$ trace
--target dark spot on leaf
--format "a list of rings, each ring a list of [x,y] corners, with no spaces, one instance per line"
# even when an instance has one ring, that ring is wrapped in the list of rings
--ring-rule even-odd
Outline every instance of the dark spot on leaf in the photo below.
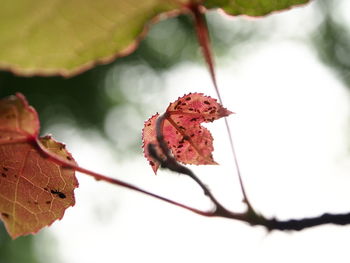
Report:
[[[68,156],[67,157],[66,156],[67,160],[72,160],[72,158]]]
[[[51,201],[49,200],[44,203],[48,204],[51,204]]]
[[[1,213],[2,217],[7,218],[9,218],[9,214],[5,213],[1,212],[3,213]]]
[[[48,188],[44,187],[46,188],[42,188],[46,191],[48,191]]]
[[[189,111],[193,111],[194,109],[193,108],[189,108]]]
[[[204,101],[205,104],[210,105],[210,102],[208,101]]]
[[[185,103],[180,104],[184,106],[188,104]]]
[[[197,121],[199,119],[197,118],[193,118],[189,120],[192,122]]]
[[[148,123],[147,126],[151,126],[151,123]]]
[[[14,177],[17,178],[19,177],[15,174]]]
[[[6,171],[10,170],[6,167],[3,167],[4,172],[5,171]]]
[[[151,166],[154,166],[156,164],[152,161],[149,162]]]
[[[181,115],[177,118],[183,118],[183,115]]]
[[[214,110],[212,110],[208,113],[211,114],[212,114],[216,112],[215,108]]]
[[[184,100],[188,101],[191,100],[191,97],[188,97]]]
[[[181,153],[181,150],[179,150],[178,149],[177,154]]]
[[[182,103],[181,100],[179,100],[174,108],[175,109],[177,109],[180,104]]]
[[[186,128],[182,126],[179,126],[180,129],[186,130]]]
[[[177,158],[180,158],[180,155],[176,155]]]
[[[38,205],[38,202],[36,201],[33,203],[36,205]]]
[[[192,137],[193,137],[196,135],[194,134],[189,135]]]
[[[2,178],[3,177],[7,177],[8,176],[4,173],[1,173]]]
[[[182,148],[183,146],[183,144],[179,144],[177,148]]]
[[[54,189],[50,191],[51,193],[56,195],[60,198],[62,199],[66,198],[66,195],[63,193],[57,190]]]
[[[189,136],[185,135],[183,138],[183,140],[189,140],[191,138]]]

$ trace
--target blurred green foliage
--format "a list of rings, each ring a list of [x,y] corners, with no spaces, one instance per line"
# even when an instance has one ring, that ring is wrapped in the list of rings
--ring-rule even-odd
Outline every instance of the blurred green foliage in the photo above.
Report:
[[[320,59],[332,69],[333,69],[346,86],[350,89],[350,25],[346,23],[339,16],[339,4],[337,1],[319,0],[317,4],[319,9],[322,20],[319,26],[313,36],[313,43],[315,48],[318,52]]]
[[[34,236],[28,236],[19,238],[15,240],[12,240],[7,233],[2,223],[0,223],[0,263],[35,263],[39,262],[38,258],[35,252],[34,245]]]

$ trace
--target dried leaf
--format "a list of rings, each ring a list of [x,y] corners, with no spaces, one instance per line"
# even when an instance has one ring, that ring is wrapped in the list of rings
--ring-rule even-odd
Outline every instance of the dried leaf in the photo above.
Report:
[[[12,238],[32,233],[36,233],[42,228],[51,224],[56,220],[62,218],[66,208],[75,204],[74,194],[73,190],[78,186],[74,170],[60,166],[46,156],[42,154],[36,142],[39,131],[39,122],[37,114],[33,108],[29,106],[24,96],[20,94],[0,100],[0,218],[5,224],[6,229]],[[48,136],[39,139],[40,143],[49,151],[74,163],[75,163],[70,153],[66,150],[64,145],[56,141]]]
[[[194,164],[198,165],[205,164],[217,164],[213,159],[212,155],[213,149],[213,139],[211,133],[204,127],[200,124],[204,122],[210,122],[229,115],[232,113],[223,107],[214,99],[199,93],[185,95],[185,96],[170,104],[166,111],[162,129],[162,133],[167,144],[173,155],[176,160],[185,164]],[[154,144],[157,153],[161,158],[164,156],[161,151],[156,138],[156,121],[159,116],[158,114],[150,118],[145,124],[143,132],[143,145],[145,156],[150,163],[155,173],[159,167],[159,163],[150,155],[147,148],[150,143]]]

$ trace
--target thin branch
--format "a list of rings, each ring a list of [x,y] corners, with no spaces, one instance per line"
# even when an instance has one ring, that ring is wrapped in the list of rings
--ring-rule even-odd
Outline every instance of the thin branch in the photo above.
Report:
[[[212,211],[204,211],[196,209],[169,199],[153,193],[133,185],[117,179],[105,176],[96,172],[94,172],[79,166],[75,163],[67,160],[53,153],[46,149],[38,139],[34,139],[33,143],[36,147],[44,156],[48,158],[55,163],[61,166],[63,166],[93,177],[98,181],[104,181],[110,183],[132,190],[136,191],[166,202],[174,205],[191,211],[197,214],[204,216],[213,216]]]
[[[198,5],[199,4],[194,4],[190,9],[194,17],[195,22],[198,41],[202,51],[202,53],[207,64],[212,81],[214,87],[218,98],[220,103],[223,105],[223,103],[217,82],[215,71],[214,61],[208,28],[204,14],[201,10],[202,6]],[[225,124],[230,144],[231,149],[241,189],[243,197],[243,201],[247,204],[248,210],[254,210],[248,199],[244,186],[241,174],[237,156],[234,145],[231,130],[226,117],[225,119]]]
[[[279,221],[275,219],[268,220],[264,226],[269,230],[280,230],[284,231],[287,230],[291,230],[300,231],[306,228],[328,224],[341,225],[350,225],[350,211],[349,213],[335,214],[325,213],[319,216],[315,217],[299,219],[294,219],[282,221]]]
[[[225,208],[215,199],[207,188],[194,174],[191,170],[175,162],[158,159],[162,166],[184,174],[188,175],[198,183],[211,200],[212,200],[216,207],[210,211],[204,211],[194,208],[188,206],[169,199],[150,192],[133,185],[114,178],[108,177],[81,167],[71,161],[66,160],[55,154],[49,151],[42,145],[38,139],[31,142],[44,156],[57,164],[91,176],[98,180],[104,181],[110,183],[150,196],[160,200],[185,209],[197,214],[208,217],[219,217],[241,221],[253,226],[263,226],[268,230],[279,230],[283,231],[290,230],[299,231],[303,229],[326,224],[345,225],[350,225],[350,213],[338,214],[334,214],[326,213],[320,216],[309,218],[285,220],[286,221],[280,221],[274,218],[270,219],[267,219],[261,215],[257,214],[251,209],[244,213],[235,213],[230,211]],[[167,156],[171,157],[169,152]]]
[[[162,158],[158,155],[154,145],[150,144],[148,150],[151,156],[159,162],[163,168],[168,168],[169,170],[190,176],[203,190],[205,195],[212,201],[216,208],[212,212],[211,216],[221,217],[225,218],[238,220],[249,224],[253,226],[263,226],[268,230],[283,230],[281,231],[290,230],[299,231],[303,229],[326,224],[345,225],[350,224],[350,213],[340,214],[332,214],[326,213],[317,217],[280,221],[274,218],[268,219],[249,208],[245,213],[237,213],[227,210],[213,195],[207,187],[190,169],[180,164],[176,160],[171,154],[169,149],[164,139],[163,132],[164,121],[168,118],[168,114],[164,114],[159,116],[156,123],[156,129],[157,141],[166,158]]]

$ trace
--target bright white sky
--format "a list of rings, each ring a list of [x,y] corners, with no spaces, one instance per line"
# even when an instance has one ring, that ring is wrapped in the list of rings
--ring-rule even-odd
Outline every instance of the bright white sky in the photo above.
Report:
[[[270,40],[255,46],[248,44],[242,47],[243,55],[233,61],[218,61],[217,73],[225,107],[237,113],[229,117],[240,165],[248,194],[255,208],[266,216],[276,216],[281,219],[315,216],[325,212],[349,212],[350,193],[348,124],[350,107],[348,90],[338,81],[333,72],[320,63],[311,47],[301,40],[308,35],[309,31],[318,20],[313,16],[313,4],[307,7],[269,17],[265,23],[277,22],[279,26]],[[154,263],[197,262],[205,263],[220,262],[285,262],[348,262],[348,245],[350,241],[350,227],[322,226],[298,232],[273,232],[268,235],[262,227],[250,227],[240,222],[223,219],[205,218],[145,196],[104,183],[96,182],[87,176],[79,175],[80,187],[76,192],[77,205],[68,209],[64,218],[38,236],[39,241],[53,243],[57,251],[57,258],[49,260],[66,263],[119,262],[150,262]],[[203,208],[210,207],[197,186],[188,178],[162,171],[156,177],[141,155],[137,158],[120,163],[115,161],[104,142],[97,135],[66,129],[62,134],[69,148],[81,166],[129,181],[169,197]],[[214,157],[220,166],[192,167],[198,176],[203,179],[226,206],[236,210],[242,209],[241,197],[223,120],[206,126],[213,132],[215,147]],[[169,103],[188,92],[201,92],[216,97],[205,67],[191,64],[182,64],[164,74],[167,95],[147,94],[150,100],[157,99],[160,113]],[[43,243],[39,243],[38,249],[48,261],[42,249]],[[146,118],[155,112],[145,112]]]

